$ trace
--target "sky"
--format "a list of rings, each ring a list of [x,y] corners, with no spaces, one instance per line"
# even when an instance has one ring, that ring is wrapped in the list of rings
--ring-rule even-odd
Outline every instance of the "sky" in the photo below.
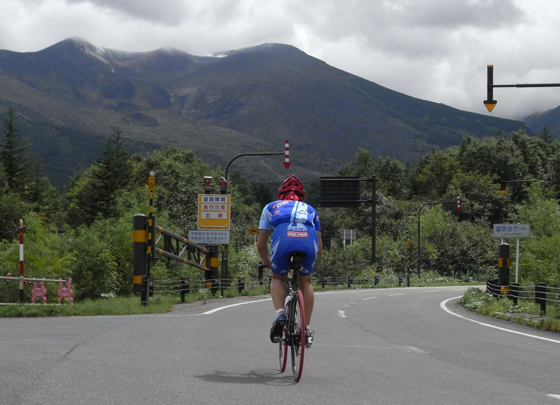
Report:
[[[494,84],[519,84],[560,83],[560,27],[558,21],[560,14],[560,1],[554,0],[0,0],[0,49],[18,52],[36,52],[68,38],[79,37],[98,47],[131,52],[147,52],[162,48],[174,48],[197,56],[210,56],[216,53],[270,43],[289,44],[333,66],[398,92],[424,100],[440,103],[462,110],[509,119],[521,119],[535,112],[542,112],[560,105],[560,87],[538,88],[494,88],[494,98],[498,103],[491,114],[485,109],[487,65],[494,65]]]

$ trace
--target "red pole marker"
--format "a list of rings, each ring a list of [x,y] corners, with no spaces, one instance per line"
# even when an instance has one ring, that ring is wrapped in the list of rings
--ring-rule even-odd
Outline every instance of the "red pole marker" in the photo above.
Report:
[[[19,249],[20,253],[19,272],[20,277],[23,277],[24,269],[24,249],[23,228],[23,220],[20,220],[19,233]]]
[[[291,163],[289,157],[289,140],[286,140],[285,143],[285,158],[284,165],[287,170],[290,167]]]
[[[457,204],[456,208],[457,206],[457,211],[460,211],[461,209],[461,207],[460,194],[457,194]]]
[[[20,219],[19,234],[20,259],[19,264],[19,296],[20,302],[24,302],[24,283],[25,283],[23,275],[24,273],[24,250],[23,225],[23,221],[24,220]]]

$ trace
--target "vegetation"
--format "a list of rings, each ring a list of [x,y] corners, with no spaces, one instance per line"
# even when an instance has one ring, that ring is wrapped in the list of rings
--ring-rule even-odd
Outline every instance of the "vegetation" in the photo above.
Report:
[[[320,208],[317,184],[308,184],[308,201],[319,209],[327,249],[317,260],[317,276],[366,278],[412,274],[425,284],[434,279],[482,282],[496,274],[498,240],[492,237],[492,223],[531,223],[532,236],[521,241],[520,284],[544,282],[552,286],[560,285],[560,269],[555,248],[560,242],[560,209],[557,198],[560,187],[560,145],[548,132],[532,138],[520,130],[506,136],[500,133],[481,140],[467,136],[458,146],[432,152],[412,165],[388,158],[373,159],[366,149],[358,149],[355,160],[340,167],[336,176],[376,177],[376,257],[372,261],[371,204],[363,204],[357,208]],[[100,155],[91,166],[74,176],[64,193],[59,193],[38,170],[26,168],[40,166],[28,152],[27,142],[17,128],[17,114],[9,109],[3,119],[3,137],[0,141],[0,206],[3,210],[0,226],[0,274],[17,273],[19,258],[18,224],[22,218],[25,229],[25,277],[71,278],[76,305],[109,297],[132,297],[132,255],[131,231],[133,214],[148,212],[147,178],[150,171],[157,173],[153,207],[158,224],[182,236],[197,226],[197,200],[203,176],[221,177],[222,169],[208,166],[191,151],[168,148],[141,155],[130,155],[118,129],[107,141]],[[233,203],[228,263],[230,278],[256,277],[257,255],[249,228],[256,225],[263,205],[274,197],[271,190],[234,172],[230,175],[229,189]],[[161,258],[151,268],[153,277],[160,280],[199,279],[204,277],[200,270]],[[0,302],[17,302],[16,283],[0,283]],[[345,243],[339,237],[341,229],[355,229],[359,239]],[[506,181],[527,181],[507,183],[506,194],[500,194],[497,173],[504,170]],[[360,197],[366,201],[372,198],[372,184],[364,181]],[[461,211],[456,210],[456,194],[461,196]],[[56,300],[56,291],[49,291],[49,302]],[[30,289],[25,287],[26,300],[30,301]]]
[[[472,311],[480,313],[484,315],[510,320],[514,322],[529,325],[537,329],[558,332],[560,332],[560,306],[556,303],[548,303],[545,317],[540,312],[540,306],[532,302],[520,301],[515,306],[511,300],[504,298],[496,298],[478,288],[473,287],[467,290],[459,302],[459,304]]]

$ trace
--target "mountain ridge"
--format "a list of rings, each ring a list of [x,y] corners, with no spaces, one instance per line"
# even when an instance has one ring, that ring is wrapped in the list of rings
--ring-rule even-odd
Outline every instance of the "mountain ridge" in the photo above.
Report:
[[[134,152],[170,146],[190,149],[209,163],[224,168],[233,157],[242,153],[283,151],[284,140],[289,138],[293,163],[291,171],[307,179],[331,174],[344,162],[352,161],[359,147],[369,150],[373,156],[388,156],[405,162],[414,161],[427,152],[459,144],[464,136],[492,136],[500,131],[509,132],[522,128],[531,131],[521,122],[470,113],[447,106],[407,96],[336,68],[289,45],[269,43],[243,49],[218,52],[211,56],[197,56],[175,49],[163,48],[148,52],[126,52],[97,47],[80,38],[70,38],[37,52],[23,53],[0,51],[0,102],[0,107],[12,106],[23,118],[26,130],[32,139],[43,139],[47,131],[53,143],[64,144],[65,148],[50,148],[50,154],[42,157],[49,173],[56,166],[61,174],[56,183],[65,183],[62,166],[75,170],[68,156],[84,154],[84,165],[90,164],[86,157],[100,150],[105,139],[119,128]],[[232,168],[257,179],[274,182],[283,179],[285,171],[272,169],[267,157],[239,160]],[[87,151],[76,146],[89,139]]]

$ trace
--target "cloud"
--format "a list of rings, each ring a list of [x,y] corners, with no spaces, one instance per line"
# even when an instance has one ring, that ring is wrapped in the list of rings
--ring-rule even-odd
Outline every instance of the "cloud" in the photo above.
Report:
[[[286,0],[278,1],[242,0],[2,0],[0,7],[4,22],[0,26],[0,48],[23,52],[37,51],[69,37],[81,37],[97,46],[132,52],[149,51],[164,47],[173,47],[195,55],[210,55],[220,51],[236,49],[272,42],[290,44],[336,67],[408,95],[488,115],[481,101],[486,97],[486,64],[495,65],[495,83],[542,82],[555,83],[560,81],[560,56],[553,50],[560,37],[556,19],[560,11],[560,3],[548,0],[347,0]],[[501,89],[494,94],[499,104],[491,115],[511,118],[521,118],[535,111],[556,107],[560,102],[560,89]]]
[[[71,6],[78,4],[88,4],[100,11],[106,13],[117,12],[122,18],[133,19],[140,19],[153,22],[170,24],[176,26],[180,24],[189,14],[189,9],[186,3],[174,0],[132,0],[66,0],[66,3]]]

